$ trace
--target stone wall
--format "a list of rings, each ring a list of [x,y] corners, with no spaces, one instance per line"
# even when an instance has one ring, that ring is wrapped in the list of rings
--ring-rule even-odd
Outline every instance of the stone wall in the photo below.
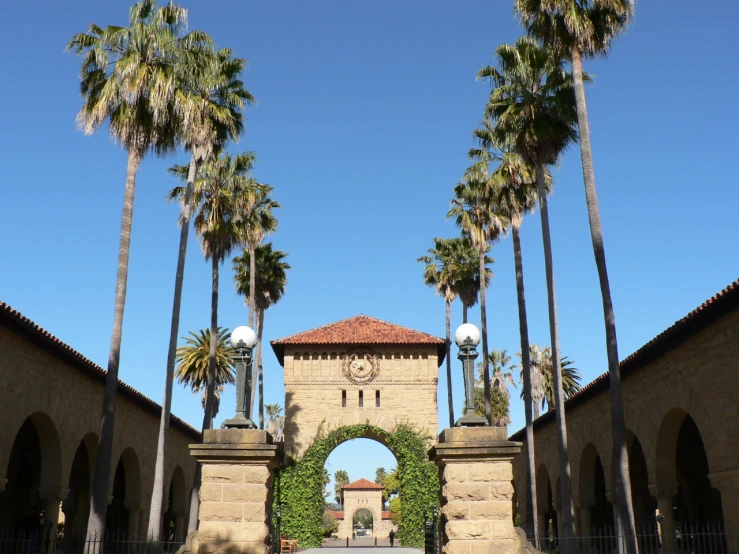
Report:
[[[301,455],[315,436],[321,423],[326,430],[345,425],[369,423],[389,431],[402,422],[411,424],[435,436],[438,418],[437,405],[438,359],[436,345],[380,347],[375,348],[381,369],[375,379],[363,385],[354,384],[342,374],[341,357],[347,347],[328,347],[324,349],[302,346],[286,346],[284,358],[285,398],[285,448],[288,455],[296,458]],[[360,408],[360,390],[363,396],[363,406]],[[377,404],[377,391],[379,391],[379,408]]]
[[[85,443],[89,458],[89,466],[94,472],[94,459],[100,422],[104,382],[98,368],[42,330],[26,329],[0,319],[0,402],[4,422],[0,429],[0,491],[7,484],[9,459],[17,433],[26,420],[31,418],[41,443],[42,468],[39,486],[42,494],[56,494],[59,501],[66,499],[74,459],[80,444]],[[152,491],[159,422],[158,406],[126,385],[120,384],[117,401],[113,459],[111,470],[111,494],[118,461],[123,458],[126,475],[126,506],[133,529],[145,530],[148,520],[149,499]],[[193,479],[195,463],[188,453],[188,444],[199,441],[199,433],[180,422],[172,421],[165,479],[168,488],[174,474],[177,487],[187,489],[175,491],[176,505],[172,507],[175,515],[185,516]],[[10,516],[0,493],[0,527]],[[155,373],[157,379],[162,378],[164,367]],[[127,369],[123,366],[120,376],[125,377]]]
[[[353,528],[353,518],[357,511],[363,509],[367,509],[372,513],[373,519],[372,537],[381,538],[387,538],[391,529],[397,531],[397,527],[389,520],[382,520],[382,490],[345,490],[343,494],[344,500],[344,520],[340,522],[337,536],[341,539],[352,538]]]
[[[735,440],[739,430],[739,310],[734,308],[688,336],[675,340],[673,346],[629,373],[622,381],[628,445],[631,449],[638,442],[644,455],[649,493],[657,499],[664,493],[669,497],[677,491],[677,477],[675,473],[677,432],[687,415],[693,419],[699,431],[708,461],[710,484],[721,493],[724,519],[727,527],[739,530],[739,442]],[[567,409],[567,425],[571,478],[578,528],[583,524],[578,512],[590,509],[593,503],[592,464],[596,453],[602,463],[608,496],[612,493],[612,450],[610,428],[609,393],[607,389],[597,394],[588,393],[587,400]],[[547,483],[551,488],[555,510],[559,508],[557,496],[558,490],[557,439],[554,419],[553,414],[542,416],[535,424],[535,457],[537,470],[539,515],[547,508]],[[524,472],[524,451],[513,464],[520,516],[525,517]],[[513,440],[526,441],[523,430],[513,435]]]

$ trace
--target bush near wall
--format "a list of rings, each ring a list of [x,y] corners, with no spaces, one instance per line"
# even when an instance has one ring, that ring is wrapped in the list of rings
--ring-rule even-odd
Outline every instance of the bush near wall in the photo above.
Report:
[[[438,469],[427,459],[427,437],[407,424],[400,424],[389,432],[368,423],[342,427],[326,432],[321,427],[312,443],[300,460],[292,460],[274,472],[273,518],[279,503],[281,508],[280,532],[289,538],[298,540],[300,548],[321,547],[323,535],[323,513],[324,509],[323,486],[324,467],[327,457],[337,446],[349,440],[360,438],[371,438],[387,446],[397,460],[400,477],[401,516],[397,536],[404,547],[422,547],[424,543],[424,525],[426,516],[432,512],[438,501],[439,487]]]

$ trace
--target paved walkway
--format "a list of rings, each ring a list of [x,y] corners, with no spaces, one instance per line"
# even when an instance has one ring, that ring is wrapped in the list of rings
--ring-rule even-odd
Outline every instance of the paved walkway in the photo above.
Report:
[[[374,539],[360,539],[349,540],[349,548],[346,547],[346,539],[330,539],[324,540],[322,549],[317,548],[302,550],[298,551],[302,554],[329,554],[325,552],[320,552],[324,549],[331,549],[330,554],[361,554],[361,550],[368,554],[419,554],[423,549],[405,548],[399,546],[397,540],[394,547],[389,547],[389,539],[378,539],[376,548]]]

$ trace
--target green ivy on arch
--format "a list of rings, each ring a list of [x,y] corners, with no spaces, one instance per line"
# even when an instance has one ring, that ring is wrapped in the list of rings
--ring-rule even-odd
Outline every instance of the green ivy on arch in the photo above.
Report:
[[[327,432],[320,428],[317,435],[300,460],[292,460],[274,473],[273,515],[279,502],[281,508],[281,534],[298,541],[301,548],[320,547],[322,542],[323,488],[323,468],[330,453],[339,445],[349,440],[360,438],[367,438],[375,440],[386,446],[396,458],[400,477],[401,518],[397,536],[404,547],[422,547],[424,543],[424,525],[427,514],[431,513],[438,500],[439,488],[438,469],[427,459],[427,438],[408,424],[400,423],[391,432],[368,423],[340,427]]]

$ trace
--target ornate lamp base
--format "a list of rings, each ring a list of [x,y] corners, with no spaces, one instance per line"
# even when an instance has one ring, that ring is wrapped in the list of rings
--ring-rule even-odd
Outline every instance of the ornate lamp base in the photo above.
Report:
[[[469,413],[459,418],[455,423],[455,427],[470,427],[485,426],[489,426],[487,419],[483,416],[476,415],[473,411],[473,413],[467,412]]]
[[[246,416],[242,413],[238,413],[236,416],[223,422],[223,427],[228,429],[232,428],[251,429],[256,429],[257,427],[255,423],[250,419],[246,418]]]

